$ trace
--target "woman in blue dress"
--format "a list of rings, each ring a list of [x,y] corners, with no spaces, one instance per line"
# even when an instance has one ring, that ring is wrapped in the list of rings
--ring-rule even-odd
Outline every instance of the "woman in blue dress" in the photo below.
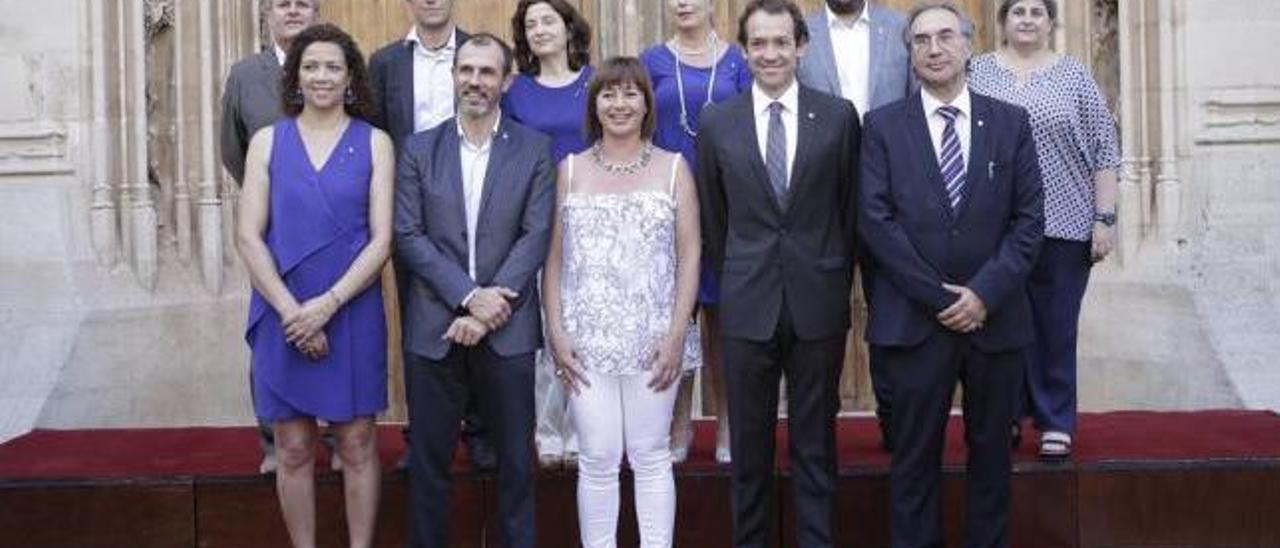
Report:
[[[584,127],[588,85],[592,75],[589,54],[591,28],[584,18],[566,0],[521,0],[511,19],[515,58],[519,71],[505,95],[502,104],[504,114],[551,137],[554,159],[557,165],[568,155],[581,152],[588,147]],[[542,466],[554,466],[564,461],[575,461],[578,450],[576,437],[567,416],[568,397],[561,383],[556,380],[548,361],[539,359],[535,377],[536,421],[535,441]]]
[[[652,141],[659,147],[680,153],[696,173],[696,149],[699,115],[705,106],[725,100],[751,88],[751,74],[742,51],[736,46],[719,38],[713,27],[714,0],[667,0],[675,34],[669,41],[649,47],[639,57],[647,69],[653,84],[657,108],[657,128]],[[726,393],[722,379],[718,323],[718,283],[709,270],[703,269],[698,300],[701,310],[704,373],[714,388],[718,422],[715,457],[719,462],[726,463],[730,460]],[[687,376],[682,382],[671,434],[673,459],[678,463],[685,459],[692,439],[691,414],[692,378]]]
[[[386,408],[386,329],[379,275],[390,251],[393,185],[393,147],[387,135],[365,122],[373,108],[363,58],[351,37],[335,26],[323,24],[300,33],[287,53],[282,89],[285,117],[254,135],[247,155],[245,183],[240,197],[236,244],[253,286],[245,338],[250,348],[255,413],[272,424],[279,463],[276,485],[285,523],[294,546],[315,546],[314,463],[318,419],[326,421],[336,433],[338,451],[342,460],[350,546],[371,546],[376,519],[380,477],[374,417]]]

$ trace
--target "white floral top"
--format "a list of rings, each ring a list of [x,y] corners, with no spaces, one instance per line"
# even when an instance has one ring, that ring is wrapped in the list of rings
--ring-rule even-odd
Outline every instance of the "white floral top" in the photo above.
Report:
[[[650,369],[658,345],[667,334],[675,305],[677,267],[676,244],[676,200],[674,194],[675,154],[667,190],[649,187],[622,193],[577,193],[572,190],[574,154],[568,157],[567,172],[570,186],[561,208],[563,246],[560,289],[562,324],[583,366],[599,373],[615,375],[636,374]],[[690,329],[686,336],[683,369],[692,369],[701,365],[697,329]]]

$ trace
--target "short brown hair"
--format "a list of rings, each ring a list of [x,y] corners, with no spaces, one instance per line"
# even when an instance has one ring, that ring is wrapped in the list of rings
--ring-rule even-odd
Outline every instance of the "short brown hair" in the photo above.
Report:
[[[759,10],[769,14],[789,14],[793,21],[793,37],[797,45],[807,44],[809,40],[809,31],[802,12],[798,6],[789,0],[752,0],[744,9],[738,20],[738,41],[743,48],[747,47],[748,38],[747,27],[747,20]]]
[[[303,53],[311,44],[319,42],[336,44],[342,50],[349,77],[348,90],[349,98],[343,107],[349,116],[367,121],[374,115],[375,108],[368,80],[364,58],[353,38],[335,24],[322,23],[307,28],[294,39],[286,55],[281,84],[281,94],[283,113],[294,118],[301,113],[304,107],[299,82],[299,70]]]
[[[634,84],[643,93],[646,109],[641,128],[641,136],[645,139],[651,138],[656,130],[656,106],[651,82],[645,67],[636,57],[616,56],[606,60],[597,67],[588,86],[587,109],[585,128],[589,142],[596,142],[603,137],[603,128],[598,118],[597,97],[604,89],[617,85]]]

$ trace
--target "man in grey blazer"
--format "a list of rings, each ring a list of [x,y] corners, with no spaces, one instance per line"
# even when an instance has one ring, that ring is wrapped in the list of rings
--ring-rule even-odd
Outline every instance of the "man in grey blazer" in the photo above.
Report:
[[[406,36],[388,44],[372,54],[369,64],[370,83],[377,106],[377,112],[371,122],[388,133],[398,153],[406,139],[412,134],[430,129],[454,116],[454,89],[451,70],[456,50],[469,38],[469,34],[458,28],[454,19],[454,0],[405,0],[415,23]],[[486,442],[483,424],[473,404],[463,416],[463,435],[473,467],[482,470],[491,470],[495,466],[492,445]],[[396,268],[397,289],[403,289],[408,283],[400,268]],[[398,463],[398,467],[407,464],[407,455]]]
[[[395,229],[397,262],[408,282],[402,290],[402,327],[410,421],[410,546],[433,547],[449,546],[451,465],[464,409],[473,393],[497,454],[499,515],[504,547],[533,547],[535,539],[532,437],[534,421],[534,351],[541,346],[540,303],[535,281],[548,249],[554,201],[554,168],[549,139],[502,116],[498,101],[512,79],[512,52],[500,39],[484,33],[475,35],[458,49],[453,72],[458,115],[432,128],[405,138],[397,170]]]
[[[870,111],[901,99],[910,93],[913,83],[909,53],[902,39],[906,22],[900,13],[867,0],[826,0],[825,7],[810,14],[807,18],[811,39],[807,54],[800,60],[797,76],[804,85],[850,100],[862,118]],[[869,356],[871,379],[877,402],[877,415],[881,429],[883,447],[891,450],[892,440],[888,426],[892,409],[892,389],[880,357],[880,348],[870,344]],[[870,303],[870,280],[874,269],[869,257],[864,256],[860,264],[865,300]]]
[[[285,55],[294,38],[305,29],[318,21],[320,0],[271,0],[263,11],[272,41],[270,48],[240,60],[230,70],[223,90],[220,144],[223,165],[238,185],[243,182],[245,160],[250,140],[259,129],[271,125],[281,117],[283,108],[279,89]],[[264,474],[274,472],[277,466],[272,427],[259,419],[260,440],[264,455],[259,471]],[[341,467],[335,451],[332,462],[335,468]]]

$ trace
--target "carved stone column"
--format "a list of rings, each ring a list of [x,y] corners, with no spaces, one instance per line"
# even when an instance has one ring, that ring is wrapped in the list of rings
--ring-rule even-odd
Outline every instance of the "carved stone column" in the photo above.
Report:
[[[110,162],[108,106],[109,89],[106,69],[108,44],[105,9],[103,1],[88,2],[91,41],[91,74],[92,118],[89,148],[92,152],[92,201],[90,207],[90,235],[95,257],[99,265],[107,267],[114,265],[120,258],[120,240],[117,228],[118,211],[110,168]]]
[[[1120,130],[1122,165],[1118,175],[1118,213],[1119,259],[1122,264],[1136,253],[1142,232],[1141,185],[1139,175],[1140,163],[1136,155],[1140,148],[1141,134],[1139,127],[1141,98],[1138,89],[1139,70],[1137,55],[1136,38],[1141,35],[1138,28],[1134,2],[1119,2],[1119,28],[1124,30],[1119,39],[1120,57],[1120,89],[1117,104],[1121,119]]]
[[[131,188],[128,212],[128,222],[132,232],[133,242],[132,267],[140,285],[149,290],[154,289],[158,267],[157,215],[151,192],[148,171],[147,145],[148,141],[145,60],[145,9],[144,0],[130,0],[128,7],[127,42],[127,69],[129,84],[125,102],[128,106],[128,134],[130,143],[128,181]]]
[[[200,176],[197,202],[200,244],[200,263],[202,278],[206,288],[215,293],[221,289],[223,256],[221,200],[218,194],[219,164],[216,160],[215,148],[214,87],[222,85],[214,80],[213,11],[215,7],[212,2],[203,1],[199,3],[200,85],[200,155],[202,168]]]
[[[1177,90],[1175,84],[1177,53],[1177,45],[1174,34],[1175,9],[1174,0],[1159,0],[1159,52],[1160,80],[1159,84],[1160,126],[1161,133],[1158,182],[1156,196],[1156,225],[1161,237],[1168,237],[1178,223],[1181,206],[1181,185],[1178,173],[1177,148],[1177,137],[1179,129],[1176,107]]]

